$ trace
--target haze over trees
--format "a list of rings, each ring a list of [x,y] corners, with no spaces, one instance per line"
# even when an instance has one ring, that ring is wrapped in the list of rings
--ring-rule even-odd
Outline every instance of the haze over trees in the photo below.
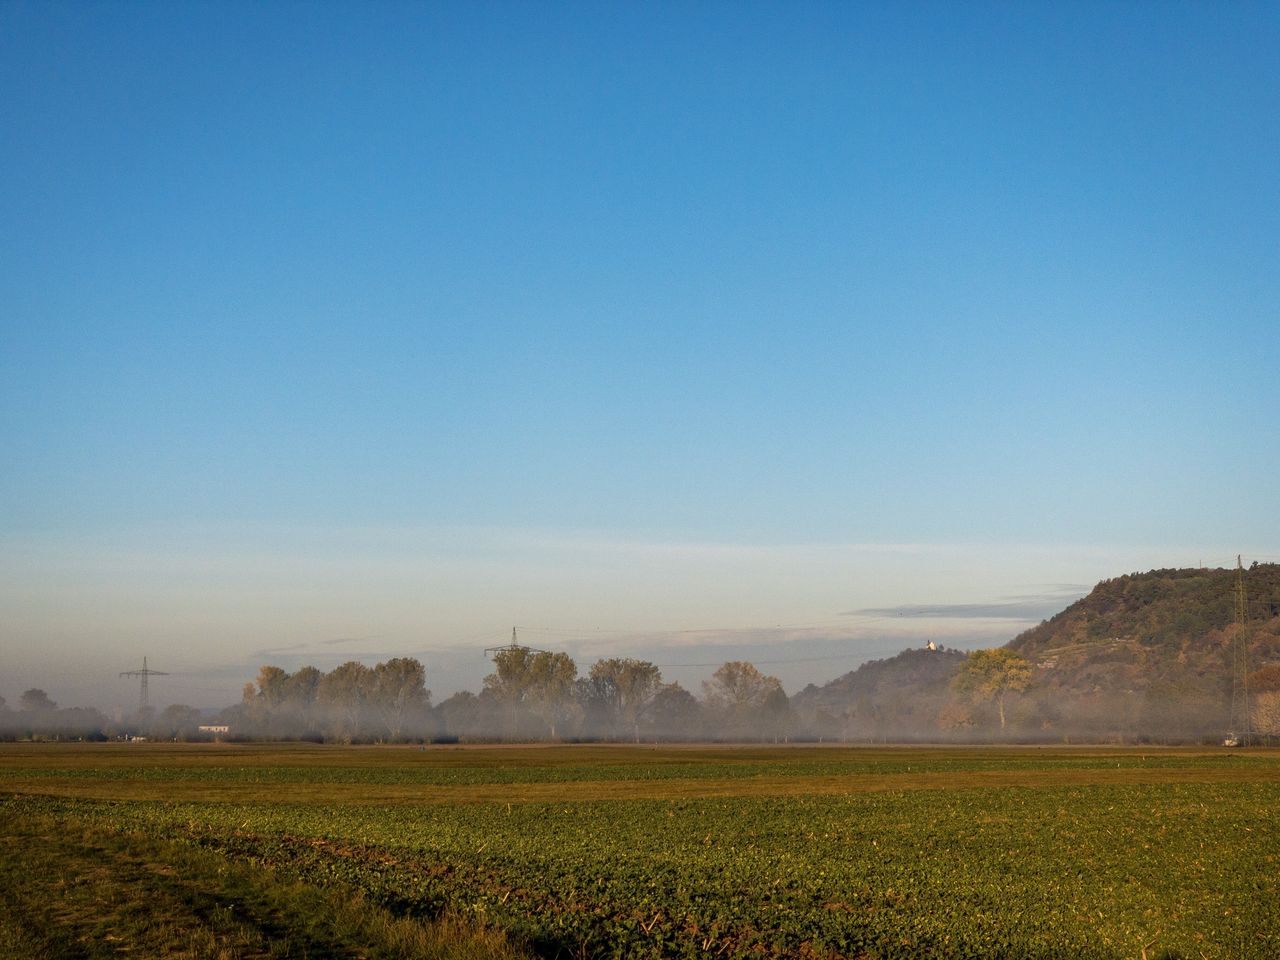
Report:
[[[633,658],[601,658],[580,678],[575,661],[567,655],[510,645],[495,652],[493,672],[485,678],[480,694],[461,691],[432,708],[423,665],[413,658],[398,658],[369,668],[353,660],[325,674],[306,666],[292,676],[277,666],[261,666],[256,682],[246,684],[241,704],[224,711],[222,719],[234,727],[236,736],[321,739],[345,742],[438,739],[487,740],[612,740],[783,739],[789,734],[790,706],[779,680],[740,660],[723,665],[707,686],[708,697],[702,702],[678,684],[665,682],[656,664]]]
[[[1243,643],[1252,666],[1248,681],[1253,729],[1262,737],[1280,738],[1280,566],[1268,563],[1244,571],[1248,616],[1237,623],[1232,598],[1237,573],[1229,570],[1158,570],[1102,581],[1090,594],[1002,647],[968,653],[939,647],[908,649],[889,659],[870,661],[822,686],[810,685],[789,698],[778,680],[747,661],[727,661],[701,684],[701,697],[666,679],[652,662],[626,657],[601,658],[582,673],[568,653],[501,647],[479,692],[462,691],[433,706],[426,667],[415,658],[397,657],[371,666],[352,660],[325,672],[308,665],[291,672],[263,664],[238,703],[218,715],[233,737],[343,742],[447,740],[778,741],[793,739],[852,742],[1027,740],[1031,741],[1162,742],[1218,741],[1230,722],[1232,644]],[[98,737],[133,734],[170,739],[194,739],[201,723],[214,719],[180,703],[111,723],[95,710],[61,708],[42,688],[22,691],[14,709],[0,697],[0,737]]]
[[[601,723],[601,729],[609,731],[616,738],[621,738],[630,733],[638,743],[641,737],[641,720],[650,720],[650,713],[660,692],[664,686],[659,668],[649,662],[627,658],[612,658],[598,661],[591,669],[587,683],[582,689],[583,696],[594,706],[592,717]]]
[[[62,708],[42,689],[30,688],[19,696],[17,710],[11,709],[4,697],[0,695],[0,739],[20,739],[41,738],[70,739],[103,738],[108,727],[107,718],[95,709],[78,707]]]
[[[286,739],[308,739],[344,742],[375,739],[397,740],[422,738],[433,732],[430,710],[430,691],[425,687],[426,670],[415,658],[395,658],[369,667],[357,661],[345,662],[326,674],[308,665],[291,674],[274,665],[261,666],[256,682],[246,683],[240,704],[223,712],[222,718],[244,735]]]

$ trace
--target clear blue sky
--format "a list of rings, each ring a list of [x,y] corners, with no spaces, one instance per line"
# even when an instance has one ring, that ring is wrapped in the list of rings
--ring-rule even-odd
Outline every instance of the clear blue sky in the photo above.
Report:
[[[17,664],[5,697],[89,657],[102,675],[143,653],[199,667],[193,647],[216,651],[234,675],[266,650],[368,636],[369,655],[429,651],[536,617],[568,643],[584,625],[646,636],[650,653],[680,630],[752,631],[795,620],[820,633],[851,608],[992,601],[1154,565],[1280,554],[1280,316],[1280,8],[1273,4],[391,4],[39,3],[0,1],[0,494],[0,643]],[[942,559],[881,577],[884,552]],[[793,637],[760,647],[801,658],[819,641]],[[831,677],[857,660],[817,666],[801,680]]]

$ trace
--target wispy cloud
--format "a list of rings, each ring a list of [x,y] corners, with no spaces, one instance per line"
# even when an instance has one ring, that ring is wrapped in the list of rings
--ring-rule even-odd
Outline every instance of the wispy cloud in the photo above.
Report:
[[[939,604],[905,604],[887,607],[864,608],[848,611],[843,615],[851,617],[868,618],[953,619],[968,619],[1036,621],[1052,616],[1087,592],[1087,588],[1076,584],[1063,584],[1041,594],[1023,595],[982,602]]]

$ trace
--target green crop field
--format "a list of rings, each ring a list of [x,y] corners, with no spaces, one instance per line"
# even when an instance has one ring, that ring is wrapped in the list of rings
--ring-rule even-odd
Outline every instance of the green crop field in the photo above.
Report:
[[[0,933],[12,956],[245,956],[850,957],[1274,958],[1280,955],[1280,751],[1002,748],[380,747],[17,744],[0,746],[0,894],[9,906]],[[119,908],[120,890],[135,890],[129,910]]]

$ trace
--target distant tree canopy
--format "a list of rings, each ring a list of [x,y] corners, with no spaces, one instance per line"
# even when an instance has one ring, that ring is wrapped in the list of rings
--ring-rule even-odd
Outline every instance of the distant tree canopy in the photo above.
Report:
[[[781,683],[776,677],[765,675],[749,661],[730,661],[718,668],[710,680],[703,683],[704,696],[708,710],[719,722],[727,735],[754,738],[776,736],[785,723],[789,708]]]
[[[498,704],[505,715],[506,737],[519,738],[533,718],[546,727],[552,739],[556,739],[558,726],[571,706],[573,686],[577,673],[576,665],[567,654],[533,650],[516,645],[498,650],[494,658],[495,672],[485,678],[482,696],[489,702]]]
[[[608,722],[615,732],[630,731],[637,743],[640,739],[640,722],[652,707],[663,686],[660,669],[650,662],[626,658],[613,658],[598,661],[591,669],[590,678],[596,685],[595,694],[603,704]]]
[[[485,678],[480,693],[456,692],[432,710],[424,666],[413,658],[396,658],[370,667],[353,660],[324,673],[308,665],[291,674],[275,665],[262,665],[254,682],[246,684],[242,702],[222,715],[240,737],[327,739],[339,741],[462,738],[473,740],[585,739],[596,740],[691,739],[778,739],[791,731],[795,719],[780,682],[743,661],[728,662],[717,672],[705,705],[678,684],[665,682],[656,664],[633,658],[607,658],[596,661],[582,677],[569,654],[511,646],[496,651],[493,672]]]
[[[370,683],[371,688],[368,699],[378,719],[392,740],[399,739],[406,725],[423,712],[430,702],[430,691],[425,688],[425,667],[415,658],[395,658],[375,666]]]
[[[430,715],[430,691],[425,688],[426,668],[414,658],[394,658],[371,668],[357,661],[347,661],[326,674],[308,665],[291,674],[275,665],[262,665],[255,682],[246,684],[241,704],[224,712],[222,719],[234,725],[238,735],[274,738],[330,739],[349,742],[358,739],[398,739],[426,737],[434,728]]]
[[[27,712],[53,711],[57,709],[57,704],[49,698],[45,691],[37,688],[25,690],[21,695],[19,700],[20,710]]]

